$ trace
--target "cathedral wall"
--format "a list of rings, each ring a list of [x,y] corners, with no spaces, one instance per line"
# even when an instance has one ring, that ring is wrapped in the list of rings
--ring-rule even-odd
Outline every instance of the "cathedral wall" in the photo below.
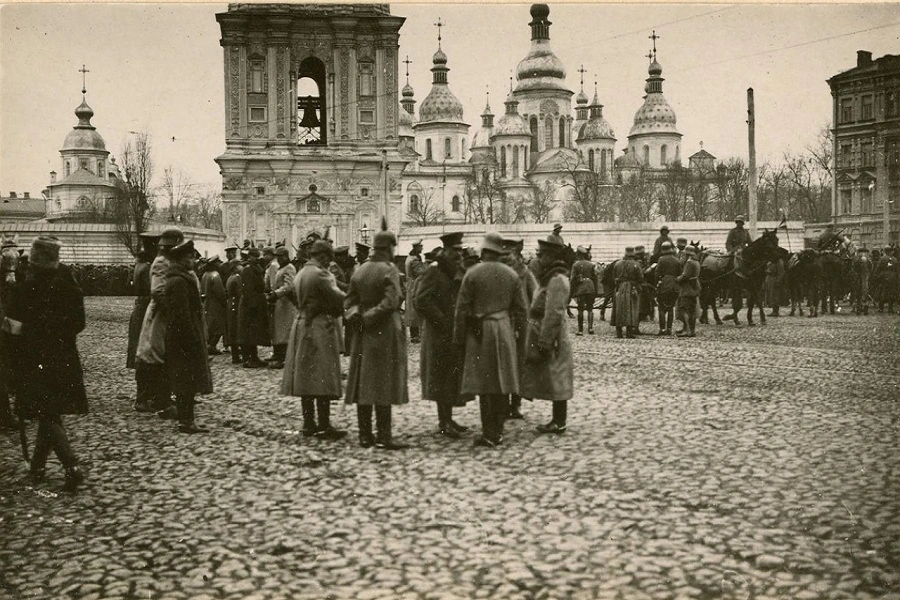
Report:
[[[628,152],[634,152],[637,160],[653,169],[660,169],[681,159],[680,153],[681,139],[680,134],[670,134],[661,133],[644,136],[636,136],[629,139]],[[662,151],[665,145],[665,162],[662,162]],[[649,165],[645,159],[645,152],[649,152]]]

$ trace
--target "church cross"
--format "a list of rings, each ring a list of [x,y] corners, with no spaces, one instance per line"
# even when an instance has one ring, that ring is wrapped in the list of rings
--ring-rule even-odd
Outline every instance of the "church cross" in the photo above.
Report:
[[[655,29],[653,30],[652,31],[652,35],[647,37],[653,41],[653,51],[654,59],[657,51],[656,46],[656,40],[661,38],[661,36],[659,36],[655,33]]]
[[[584,75],[587,72],[584,68],[583,63],[578,70],[581,76],[580,80],[582,89],[583,91]]]
[[[91,72],[85,68],[87,67],[83,64],[81,69],[78,71],[82,73],[83,79],[83,86],[82,93],[85,94],[86,92],[86,72]]]
[[[441,19],[439,16],[437,23],[433,24],[438,28],[438,34],[439,50],[441,47],[441,28],[446,25],[444,24],[446,23],[442,23]]]
[[[401,62],[406,63],[406,75],[407,81],[408,83],[409,71],[409,65],[412,61],[409,60],[408,55],[407,55],[405,60]]]
[[[654,53],[649,51],[647,55],[645,55],[648,59],[649,62],[652,62],[654,57]]]

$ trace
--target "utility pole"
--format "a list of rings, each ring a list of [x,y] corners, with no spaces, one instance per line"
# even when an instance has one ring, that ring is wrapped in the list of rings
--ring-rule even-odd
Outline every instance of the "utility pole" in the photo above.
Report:
[[[384,206],[384,218],[386,223],[389,223],[389,204],[390,206],[388,195],[388,174],[389,166],[387,156],[387,150],[382,150],[382,163],[383,177],[384,199],[383,198]]]
[[[749,231],[752,239],[757,238],[757,179],[755,137],[755,120],[754,97],[753,88],[748,88],[747,93],[748,115],[749,163],[748,186],[748,205]]]

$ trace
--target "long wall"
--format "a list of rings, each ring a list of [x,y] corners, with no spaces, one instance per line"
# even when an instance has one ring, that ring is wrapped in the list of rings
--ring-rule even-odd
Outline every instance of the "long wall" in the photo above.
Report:
[[[620,257],[627,246],[645,245],[649,254],[659,233],[660,223],[563,223],[562,238],[574,248],[580,245],[591,246],[592,260],[600,262],[608,262]],[[545,238],[551,231],[553,224],[525,224],[488,226],[480,224],[417,227],[404,229],[400,232],[398,253],[406,254],[414,240],[423,239],[424,250],[428,251],[440,244],[439,238],[443,232],[464,231],[464,244],[478,248],[485,231],[493,230],[505,237],[524,238],[526,256],[534,254],[538,239]],[[735,226],[733,222],[667,222],[673,242],[679,237],[684,237],[691,241],[698,241],[707,248],[724,248],[728,231]],[[804,231],[803,222],[789,220],[787,231],[779,230],[779,242],[782,247],[794,250],[803,249]],[[776,228],[779,222],[758,222],[758,230]]]
[[[62,244],[60,259],[63,263],[106,264],[132,264],[134,259],[124,245],[117,239],[115,226],[111,224],[96,224],[13,222],[0,222],[0,231],[6,239],[18,235],[18,246],[28,251],[34,238],[40,235],[51,235],[57,237]],[[219,255],[224,257],[225,233],[204,229],[183,227],[187,238],[194,240],[196,248],[205,256]],[[154,231],[162,228],[152,227]]]

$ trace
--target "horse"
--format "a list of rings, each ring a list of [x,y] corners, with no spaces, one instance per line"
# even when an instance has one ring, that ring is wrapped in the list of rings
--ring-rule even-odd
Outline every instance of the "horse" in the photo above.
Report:
[[[803,300],[806,299],[810,318],[818,317],[819,297],[819,292],[821,288],[822,272],[822,267],[818,251],[810,248],[790,255],[785,274],[785,279],[789,292],[791,304],[791,310],[788,316],[794,316],[799,309],[799,315],[803,317]]]
[[[835,314],[835,306],[845,294],[844,290],[846,269],[845,259],[842,255],[828,251],[819,253],[819,261],[821,265],[822,275],[820,281],[820,294],[822,315],[826,314],[826,309],[831,315]]]
[[[717,324],[723,324],[716,308],[716,296],[723,288],[739,292],[743,289],[747,294],[747,315],[748,325],[755,326],[752,312],[754,307],[758,307],[761,324],[765,325],[766,319],[762,297],[762,288],[766,275],[765,268],[768,263],[787,256],[787,251],[779,247],[777,233],[773,230],[764,230],[763,234],[738,253],[729,254],[706,252],[701,255],[701,271],[700,275],[701,291],[700,298],[701,312],[700,323],[708,323],[707,311],[710,306]],[[733,320],[736,325],[740,325],[738,314],[739,304],[733,301],[733,314],[724,316],[725,320]]]
[[[851,262],[851,298],[854,314],[858,315],[863,314],[868,314],[869,284],[870,277],[872,270],[872,262],[868,252],[857,252]]]

